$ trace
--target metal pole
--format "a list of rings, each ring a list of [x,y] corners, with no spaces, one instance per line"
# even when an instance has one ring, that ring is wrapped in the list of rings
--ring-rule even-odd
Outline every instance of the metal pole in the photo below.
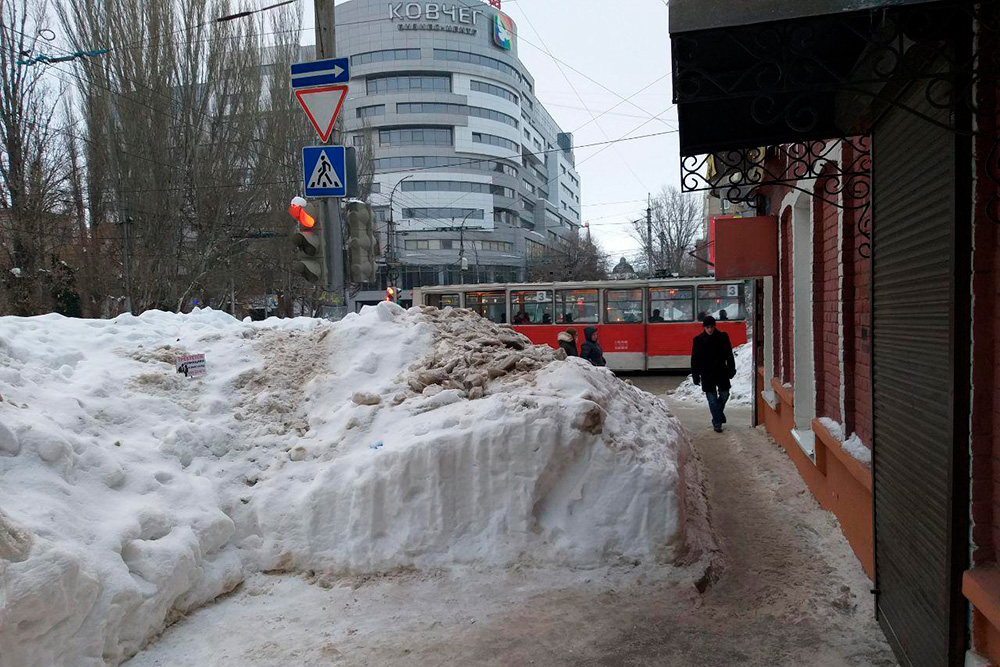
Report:
[[[646,212],[647,232],[647,242],[648,276],[652,277],[654,272],[653,267],[652,225],[651,210],[651,197],[648,193],[647,198],[648,203]]]
[[[408,175],[398,181],[393,187],[390,194],[389,203],[389,219],[387,223],[386,264],[386,272],[387,286],[391,286],[395,287],[395,265],[397,256],[396,253],[396,238],[394,218],[394,195],[396,190],[402,182],[412,177],[412,175]]]
[[[321,206],[322,218],[320,225],[324,250],[324,278],[327,289],[336,297],[340,297],[342,305],[346,307],[345,270],[343,229],[339,201],[332,198],[324,198]],[[314,0],[315,24],[316,60],[334,57],[336,53],[334,0]]]
[[[126,289],[126,306],[129,313],[134,314],[132,294],[131,266],[130,259],[130,219],[128,215],[127,204],[124,210],[123,228],[124,238],[124,262]]]

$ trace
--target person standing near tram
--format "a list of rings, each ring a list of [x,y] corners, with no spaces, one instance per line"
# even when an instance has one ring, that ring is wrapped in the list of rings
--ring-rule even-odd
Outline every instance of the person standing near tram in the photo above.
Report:
[[[729,397],[730,381],[736,374],[735,361],[730,338],[726,332],[717,330],[715,317],[705,316],[702,322],[704,331],[693,339],[691,362],[692,378],[695,385],[700,385],[705,394],[712,417],[712,424],[715,431],[721,433],[726,420],[724,409]]]

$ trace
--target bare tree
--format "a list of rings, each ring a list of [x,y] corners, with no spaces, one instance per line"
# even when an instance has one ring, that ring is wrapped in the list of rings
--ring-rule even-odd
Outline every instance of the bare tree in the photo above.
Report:
[[[286,245],[277,238],[287,227],[286,206],[300,179],[293,155],[302,138],[288,91],[288,65],[298,59],[298,11],[286,8],[269,13],[270,25],[254,19],[220,22],[211,19],[231,12],[229,0],[106,0],[95,4],[65,1],[60,7],[62,19],[78,48],[100,43],[112,47],[107,57],[77,62],[81,114],[86,124],[89,223],[119,237],[113,263],[121,294],[128,292],[136,311],[155,307],[179,311],[193,304],[232,305],[236,290],[286,291],[290,286]],[[273,44],[263,37],[274,34]]]
[[[0,0],[0,91],[0,254],[0,312],[28,315],[49,311],[53,306],[52,293],[56,282],[71,282],[72,272],[60,256],[72,241],[73,228],[62,207],[67,164],[59,147],[59,131],[56,112],[60,91],[53,91],[49,86],[42,67],[17,63],[34,56],[40,43],[39,30],[45,25],[47,6],[44,0]]]
[[[606,256],[598,244],[591,239],[589,232],[583,234],[576,230],[561,244],[556,246],[548,246],[538,255],[528,257],[527,262],[528,280],[533,281],[561,281],[602,280],[608,277]]]
[[[693,273],[695,267],[689,255],[702,231],[702,212],[700,200],[695,196],[681,191],[671,186],[664,186],[651,203],[651,231],[645,217],[632,222],[629,232],[642,246],[644,257],[637,259],[636,267],[653,274],[660,273],[685,275]],[[652,259],[653,266],[649,267],[649,258]]]

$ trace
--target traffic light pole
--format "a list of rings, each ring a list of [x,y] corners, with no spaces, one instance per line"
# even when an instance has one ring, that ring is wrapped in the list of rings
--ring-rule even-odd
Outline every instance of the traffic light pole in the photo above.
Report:
[[[339,201],[334,198],[322,198],[320,208],[322,213],[319,226],[323,245],[324,279],[327,291],[341,298],[342,305],[346,307],[347,299],[345,284],[345,272],[343,226],[341,219]],[[335,57],[336,44],[335,33],[335,15],[334,0],[314,0],[315,24],[316,60]]]

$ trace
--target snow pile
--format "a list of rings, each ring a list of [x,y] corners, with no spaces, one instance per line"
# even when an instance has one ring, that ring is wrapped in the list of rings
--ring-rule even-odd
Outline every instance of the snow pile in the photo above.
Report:
[[[841,447],[850,455],[858,461],[867,466],[871,466],[872,459],[871,450],[862,441],[856,433],[852,433],[849,437],[845,439],[845,430],[844,425],[826,417],[824,417],[819,420],[835,438],[841,442]]]
[[[73,320],[55,316],[0,319],[0,631],[3,666],[114,666],[137,651],[174,618],[230,590],[253,571],[278,569],[346,573],[466,563],[501,565],[521,560],[591,565],[618,559],[671,560],[686,552],[683,471],[686,438],[661,401],[578,359],[572,359],[462,310],[404,309],[386,302],[335,324],[302,318],[245,324],[210,309],[185,315],[154,312],[107,321]],[[177,354],[207,354],[208,376],[188,379],[173,370]]]
[[[748,342],[735,348],[734,353],[736,368],[736,375],[732,379],[729,400],[729,404],[744,405],[750,405],[753,399],[753,355],[752,344]],[[704,392],[700,386],[693,383],[692,377],[688,376],[678,387],[672,396],[680,401],[701,402],[705,401]]]

